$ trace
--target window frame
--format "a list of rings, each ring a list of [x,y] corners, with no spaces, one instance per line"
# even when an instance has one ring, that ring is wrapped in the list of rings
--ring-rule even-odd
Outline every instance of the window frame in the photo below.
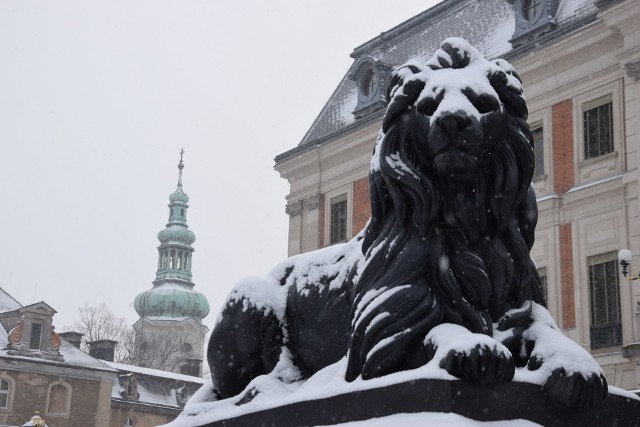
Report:
[[[615,152],[615,139],[613,103],[613,94],[609,93],[586,102],[583,102],[580,107],[582,120],[582,140],[583,156],[584,160],[589,160],[596,159],[611,153]],[[597,142],[598,148],[598,154],[590,154],[591,150],[590,137],[589,132],[586,131],[588,118],[587,114],[592,111],[597,110],[598,117],[600,113],[598,109],[608,105],[609,107],[607,112],[610,116],[608,122],[609,140],[605,141],[607,148],[599,137]],[[601,135],[600,121],[599,117],[595,119],[598,130],[598,135]]]
[[[5,407],[0,407],[0,412],[12,412],[12,409],[15,392],[15,380],[5,372],[0,372],[0,381],[6,381],[8,384],[8,389],[5,394],[7,395],[7,401]]]
[[[584,91],[573,97],[573,129],[575,168],[575,187],[594,181],[616,175],[623,172],[625,159],[621,154],[625,151],[623,101],[623,79],[615,79],[584,86]],[[612,129],[613,151],[593,158],[585,158],[585,133],[583,115],[583,106],[610,94],[612,101]]]
[[[595,350],[613,347],[620,347],[623,342],[623,336],[622,325],[623,321],[622,310],[622,290],[620,285],[620,281],[617,256],[617,252],[613,251],[587,257],[586,262],[587,272],[588,290],[587,294],[589,307],[588,326],[589,324],[589,345],[591,350]],[[594,309],[594,301],[597,297],[595,289],[595,279],[592,275],[592,267],[603,265],[605,269],[602,279],[605,279],[604,287],[605,307],[607,310],[613,304],[617,306],[617,319],[610,319],[611,315],[607,312],[605,321],[596,322],[595,324],[597,313]],[[601,342],[595,342],[594,336],[599,330],[603,330],[610,327],[615,336],[613,341]],[[614,271],[610,276],[614,280],[613,284],[606,282],[607,275],[606,264],[610,264]],[[616,302],[611,303],[610,290],[615,290],[615,296]]]
[[[353,207],[353,182],[349,182],[349,184],[341,186],[332,190],[328,191],[323,194],[324,200],[324,233],[324,247],[330,246],[335,244],[347,242],[351,239],[352,235]],[[343,241],[331,243],[331,200],[346,194],[346,239]]]
[[[540,278],[543,289],[543,294],[545,302],[548,307],[549,303],[549,297],[548,299],[549,291],[549,285],[548,276],[549,272],[548,271],[547,266],[537,267],[537,271]],[[544,281],[543,279],[544,276]]]
[[[329,200],[329,244],[332,245],[348,241],[347,225],[348,219],[348,211],[349,207],[347,195],[348,194],[344,193]],[[341,205],[339,213],[335,208],[339,205]],[[340,222],[344,221],[344,225],[335,223]],[[342,212],[342,206],[344,206],[344,212]],[[334,218],[334,213],[336,214]]]

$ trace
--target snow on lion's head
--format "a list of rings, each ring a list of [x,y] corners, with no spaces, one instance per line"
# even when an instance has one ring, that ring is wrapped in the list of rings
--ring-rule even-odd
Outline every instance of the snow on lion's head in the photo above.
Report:
[[[508,310],[519,307],[528,300],[544,303],[539,278],[529,255],[537,219],[535,196],[530,186],[534,164],[531,133],[527,124],[527,108],[520,79],[510,64],[503,60],[488,61],[463,39],[451,38],[444,41],[432,58],[423,64],[412,62],[397,69],[391,76],[388,95],[389,103],[372,160],[369,179],[373,217],[367,227],[363,247],[368,260],[357,284],[351,319],[351,337],[347,378],[380,376],[392,371],[408,348],[417,345],[430,329],[441,323],[461,324],[473,332],[491,334],[494,323]],[[402,360],[403,366],[420,365],[420,361]]]

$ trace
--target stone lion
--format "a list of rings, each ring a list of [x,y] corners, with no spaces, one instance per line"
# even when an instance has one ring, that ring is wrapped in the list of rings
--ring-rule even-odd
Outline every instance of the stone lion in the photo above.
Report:
[[[505,60],[488,61],[465,40],[449,38],[426,64],[411,63],[397,69],[390,78],[387,109],[372,158],[369,180],[372,216],[364,231],[346,244],[291,258],[263,278],[245,280],[236,286],[223,310],[209,342],[208,357],[215,389],[222,399],[240,394],[253,378],[277,370],[288,381],[310,377],[319,370],[346,357],[346,380],[367,379],[416,368],[435,361],[452,376],[482,384],[494,384],[511,381],[518,369],[542,385],[552,403],[562,407],[592,407],[607,396],[607,385],[600,369],[587,352],[563,337],[546,310],[541,283],[529,253],[533,244],[537,213],[535,194],[530,186],[534,167],[533,140],[526,121],[528,112],[519,76]],[[462,337],[454,344],[450,334]]]

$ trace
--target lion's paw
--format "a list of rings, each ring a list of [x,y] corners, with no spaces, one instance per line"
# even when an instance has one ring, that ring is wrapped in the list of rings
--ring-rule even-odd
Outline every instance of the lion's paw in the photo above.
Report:
[[[477,383],[486,385],[508,382],[512,380],[515,370],[515,364],[511,354],[507,351],[503,351],[498,347],[490,347],[485,344],[478,344],[470,350],[462,351],[450,350],[447,354],[440,362],[440,367],[444,369],[450,374],[456,377]]]
[[[590,408],[595,407],[598,403],[606,398],[608,394],[608,386],[605,377],[601,374],[592,373],[586,378],[580,373],[573,373],[569,375],[561,368],[554,371],[549,377],[544,385],[543,389],[549,401],[554,405],[563,409],[578,408]]]

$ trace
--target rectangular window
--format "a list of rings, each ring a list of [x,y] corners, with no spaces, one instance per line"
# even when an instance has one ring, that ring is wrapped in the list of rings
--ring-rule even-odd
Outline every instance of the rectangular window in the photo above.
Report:
[[[548,305],[548,292],[547,271],[547,267],[543,267],[538,269],[538,273],[540,278],[543,290],[543,293],[545,301]]]
[[[620,307],[620,299],[617,254],[613,252],[588,258],[587,262],[589,273],[591,320],[590,337],[591,349],[622,345],[622,331]]]
[[[347,239],[347,194],[344,194],[330,199],[330,244],[345,242]]]
[[[589,159],[613,152],[613,126],[612,95],[608,95],[586,103],[582,105],[583,115],[584,149],[585,159]]]
[[[1,381],[0,379],[0,408],[3,409],[7,409],[9,404],[9,395],[11,391],[10,388],[10,383],[6,380],[2,379]]]
[[[541,176],[545,174],[544,165],[544,147],[543,132],[543,128],[542,121],[531,125],[531,129],[534,143],[534,147],[533,145],[535,159],[534,166],[534,177]]]
[[[41,338],[42,326],[40,323],[32,323],[31,328],[30,344],[29,348],[32,349],[40,349]]]

